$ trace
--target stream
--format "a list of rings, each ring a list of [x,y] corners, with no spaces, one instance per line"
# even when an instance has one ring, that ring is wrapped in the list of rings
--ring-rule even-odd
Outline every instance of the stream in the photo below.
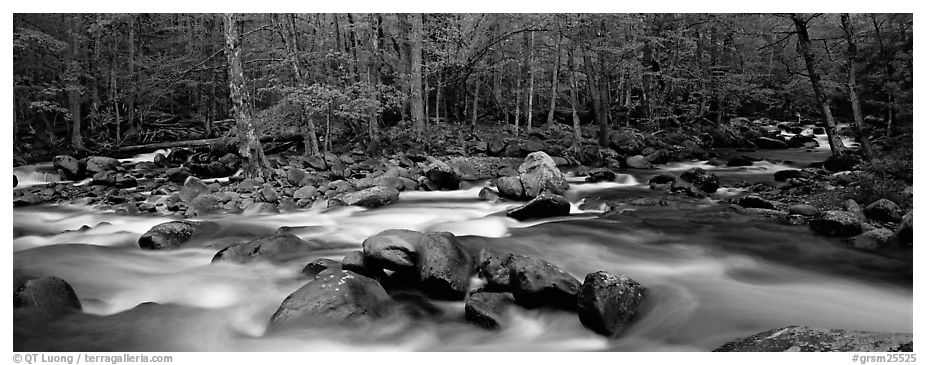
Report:
[[[663,194],[649,190],[645,181],[663,169],[678,173],[694,166],[707,167],[727,185],[743,180],[773,182],[772,174],[779,169],[802,167],[813,161],[822,161],[828,154],[824,149],[793,149],[755,152],[773,161],[740,168],[714,167],[701,162],[672,163],[653,170],[623,170],[614,182],[587,184],[573,177],[567,197],[572,203],[571,216],[519,222],[499,214],[515,204],[480,201],[477,196],[485,181],[447,192],[403,192],[398,203],[378,209],[343,207],[326,210],[315,208],[274,215],[209,217],[217,227],[192,239],[187,248],[171,251],[140,250],[137,238],[153,226],[176,218],[151,215],[121,215],[78,205],[36,206],[13,209],[14,275],[54,275],[73,285],[84,311],[53,318],[34,312],[14,311],[14,347],[16,351],[472,351],[709,351],[737,338],[788,325],[889,332],[912,332],[912,262],[850,249],[836,239],[814,235],[807,226],[789,226],[731,211],[711,199],[687,199],[668,206],[633,207],[620,213],[603,214],[603,200],[627,197],[657,197]],[[487,246],[544,258],[582,280],[587,273],[603,270],[628,275],[648,288],[650,295],[633,325],[618,338],[605,338],[583,327],[574,313],[555,310],[518,310],[510,326],[499,331],[484,330],[463,320],[463,302],[436,302],[440,315],[409,324],[397,323],[364,330],[345,328],[310,328],[264,336],[269,319],[285,297],[309,280],[299,275],[306,262],[323,257],[339,260],[345,253],[359,249],[364,238],[390,228],[453,232],[468,246]],[[302,238],[324,242],[328,247],[290,264],[210,264],[218,243],[267,236],[285,225]],[[21,185],[43,183],[42,165],[17,167]],[[718,200],[739,193],[726,187],[712,197]],[[136,156],[140,162],[154,154]]]

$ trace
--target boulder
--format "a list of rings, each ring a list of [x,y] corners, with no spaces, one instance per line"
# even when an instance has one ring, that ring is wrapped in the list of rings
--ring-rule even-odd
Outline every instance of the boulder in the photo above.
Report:
[[[479,252],[478,267],[479,274],[487,281],[487,289],[491,291],[505,291],[513,293],[517,303],[522,306],[529,308],[540,307],[553,307],[569,309],[574,309],[576,305],[576,296],[581,283],[571,275],[547,261],[533,257],[509,253],[497,253],[488,249],[484,249]]]
[[[116,178],[113,172],[109,171],[101,171],[101,172],[94,173],[89,184],[92,185],[111,186],[115,185]]]
[[[678,182],[678,177],[671,173],[667,172],[663,172],[651,178],[648,182],[650,184],[668,184],[673,185]]]
[[[487,329],[497,329],[506,327],[509,322],[507,313],[515,303],[513,295],[509,293],[478,292],[470,295],[465,302],[465,319],[470,322]]]
[[[460,182],[460,178],[448,164],[442,161],[433,158],[432,161],[425,170],[425,176],[436,186],[441,190],[455,190],[459,189]]]
[[[314,196],[317,190],[314,186],[308,185],[309,186],[304,186],[295,191],[292,198],[299,200],[300,199],[312,199]]]
[[[898,242],[902,244],[912,244],[913,238],[913,225],[912,210],[902,217],[903,218],[900,224],[895,231],[895,237]]]
[[[223,249],[216,253],[212,260],[213,263],[224,261],[239,263],[246,263],[258,260],[279,263],[285,262],[304,257],[308,254],[324,247],[318,244],[305,241],[294,235],[289,233],[282,233],[270,237],[253,240],[248,242],[233,244]]]
[[[53,158],[53,165],[55,168],[64,172],[63,178],[69,180],[77,180],[81,178],[79,163],[77,159],[71,156],[67,155],[58,155]]]
[[[891,200],[884,198],[882,198],[870,204],[864,208],[864,213],[867,218],[873,219],[885,222],[900,222],[903,218],[903,212],[899,206]]]
[[[458,300],[463,298],[468,289],[473,260],[461,247],[459,242],[455,236],[448,232],[427,232],[423,237],[418,250],[418,260],[417,265],[421,290],[430,297],[439,299]]]
[[[760,196],[756,195],[748,195],[739,199],[738,202],[739,205],[745,208],[751,208],[774,209],[776,206],[770,201],[765,199]]]
[[[849,171],[857,169],[855,167],[863,162],[860,156],[850,153],[844,153],[844,154],[828,157],[823,163],[823,167],[827,170],[833,172]]]
[[[139,238],[138,242],[140,248],[156,250],[165,249],[176,249],[183,245],[195,233],[196,229],[202,225],[202,222],[184,221],[172,221],[156,225],[150,229]]]
[[[856,235],[862,232],[862,226],[860,220],[846,212],[842,211],[830,210],[822,213],[814,219],[810,221],[810,228],[816,233],[827,236],[836,236],[847,237]]]
[[[478,198],[483,201],[496,202],[500,199],[500,194],[488,187],[483,187],[478,194]]]
[[[383,287],[376,280],[344,270],[338,270],[326,275],[320,275],[285,298],[270,320],[268,332],[273,332],[302,325],[323,322],[344,325],[368,324],[386,316],[393,302]]]
[[[584,282],[578,290],[576,307],[579,318],[582,324],[596,332],[608,336],[617,335],[624,331],[638,313],[638,309],[646,296],[646,289],[640,284],[625,275],[617,275],[603,271],[587,274]]]
[[[86,159],[83,163],[84,167],[85,175],[91,175],[103,171],[115,171],[119,166],[119,162],[116,158],[101,156],[91,156]]]
[[[644,156],[640,155],[634,155],[627,158],[625,162],[627,166],[631,168],[644,169],[649,169],[653,166],[646,160]]]
[[[819,214],[819,209],[814,206],[807,204],[796,204],[792,205],[788,208],[789,214],[795,215],[812,216]]]
[[[689,183],[708,194],[716,192],[719,187],[719,178],[715,175],[697,167],[695,167],[688,170],[681,175],[681,179]]]
[[[887,247],[891,245],[894,238],[894,232],[888,229],[882,228],[869,231],[863,233],[850,239],[850,243],[853,247],[864,250],[872,251]]]
[[[352,271],[358,274],[370,277],[376,279],[386,276],[381,267],[365,256],[363,251],[353,251],[348,253],[342,258],[341,267],[343,270]]]
[[[605,181],[612,181],[616,180],[616,174],[608,168],[597,168],[588,172],[588,174],[585,181],[589,183],[593,183]]]
[[[777,139],[765,137],[759,137],[754,140],[754,142],[758,148],[767,149],[784,149],[788,148],[787,142]]]
[[[128,175],[123,176],[119,177],[115,180],[114,186],[121,189],[136,187],[138,186],[138,182],[136,178]]]
[[[520,221],[531,219],[535,219],[558,216],[568,216],[571,208],[570,203],[563,197],[559,195],[549,194],[545,194],[535,198],[524,204],[508,211],[505,215]]]
[[[183,165],[188,167],[192,175],[203,179],[226,177],[234,174],[237,170],[237,165],[230,165],[217,161],[212,161],[207,163],[187,163]]]
[[[302,269],[301,273],[306,276],[313,278],[317,276],[321,273],[329,269],[334,269],[341,270],[341,263],[337,262],[337,261],[325,258],[319,258],[309,263]]]
[[[734,340],[714,350],[716,352],[894,352],[901,351],[908,352],[912,351],[913,334],[852,331],[791,326],[766,331],[744,338]]]
[[[393,188],[378,186],[368,188],[359,191],[342,193],[329,201],[329,206],[345,205],[356,206],[360,206],[368,208],[374,208],[383,206],[394,203],[399,199],[399,191]]]
[[[82,306],[73,288],[64,280],[56,277],[46,276],[25,281],[14,293],[13,304],[15,308],[31,308],[47,312],[55,312],[80,311]]]
[[[195,198],[201,194],[208,193],[209,189],[207,185],[198,178],[194,176],[190,176],[185,179],[183,186],[180,190],[180,200],[186,203],[190,203]]]
[[[319,154],[314,154],[316,155],[307,156],[303,158],[304,165],[318,171],[323,171],[327,170],[327,165],[324,158]]]
[[[728,167],[732,167],[753,166],[753,160],[741,155],[730,158],[726,164]]]
[[[521,199],[524,195],[524,188],[521,181],[520,177],[503,176],[497,179],[497,186],[500,195],[513,199]]]
[[[295,186],[299,186],[306,177],[306,173],[303,169],[296,167],[291,167],[286,173],[286,178],[290,185]]]
[[[268,214],[274,214],[279,213],[279,209],[276,204],[265,202],[253,202],[248,204],[241,213],[241,215],[246,216]]]
[[[776,171],[773,175],[775,181],[786,181],[789,179],[801,178],[805,178],[809,175],[800,170],[794,169],[784,170]]]
[[[529,154],[525,159],[518,169],[526,197],[533,198],[538,196],[545,191],[555,194],[563,195],[569,187],[569,185],[561,171],[557,168],[555,163],[551,157],[542,151],[538,151]]]
[[[205,194],[195,197],[188,205],[193,208],[194,213],[199,216],[213,214],[218,211],[218,205],[220,202],[216,196],[212,194]]]
[[[190,175],[191,177],[189,170],[184,167],[179,168],[170,169],[167,173],[167,177],[168,181],[177,184],[183,184]]]
[[[263,201],[270,203],[278,203],[280,199],[279,195],[274,188],[270,183],[266,183],[261,186],[260,192],[260,196]]]
[[[865,221],[867,219],[864,211],[860,205],[856,201],[852,199],[847,199],[843,204],[846,212],[850,215],[861,221]]]
[[[396,271],[407,271],[415,269],[418,259],[418,248],[425,234],[416,231],[401,229],[390,229],[368,237],[362,244],[364,254],[368,259],[372,260],[385,269]]]

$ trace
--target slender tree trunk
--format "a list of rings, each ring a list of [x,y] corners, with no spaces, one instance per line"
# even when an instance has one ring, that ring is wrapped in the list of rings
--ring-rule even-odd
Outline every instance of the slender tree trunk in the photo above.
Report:
[[[377,88],[380,83],[380,74],[379,69],[382,58],[380,48],[380,37],[381,15],[375,15],[371,14],[368,16],[370,25],[370,34],[372,53],[369,63],[369,69],[370,85],[374,86],[373,97],[377,102],[381,102],[382,98]],[[380,140],[379,133],[379,120],[381,113],[377,110],[372,112],[369,118],[369,125],[370,141],[377,146]]]
[[[69,81],[68,96],[72,123],[71,138],[71,146],[77,150],[84,150],[81,135],[81,110],[80,81],[79,77],[80,71],[79,49],[80,45],[79,40],[79,25],[77,20],[73,19],[70,24],[71,46],[71,58],[69,64],[68,77]]]
[[[550,97],[550,106],[547,118],[546,127],[548,128],[552,128],[554,124],[554,115],[558,93],[559,74],[561,53],[562,33],[560,32],[557,38],[556,49],[556,60],[554,64],[552,80],[552,87]]]
[[[527,106],[527,116],[526,129],[529,134],[532,128],[533,102],[534,86],[534,70],[533,66],[534,58],[533,54],[534,42],[534,32],[530,32],[529,53],[528,72],[529,82]]]
[[[101,102],[100,93],[100,86],[101,82],[106,82],[101,80],[104,76],[101,66],[100,50],[102,46],[101,35],[102,33],[99,29],[94,32],[94,54],[92,63],[91,78],[91,97],[90,114],[88,120],[89,128],[94,131],[95,127],[95,123],[100,119],[99,112]],[[102,14],[97,13],[95,21],[98,25],[102,22]]]
[[[128,82],[129,90],[128,97],[126,101],[127,117],[131,129],[136,133],[140,131],[138,122],[136,119],[135,109],[136,89],[135,63],[136,33],[136,29],[137,25],[136,20],[136,15],[129,15],[129,50],[128,71],[129,75]]]
[[[289,19],[281,21],[275,13],[273,16],[274,22],[278,29],[279,33],[283,39],[289,63],[292,68],[296,82],[297,87],[305,88],[307,84],[299,59],[298,39],[296,39],[295,22],[295,14],[289,14],[285,16]],[[308,155],[319,153],[317,134],[313,119],[305,114],[305,106],[301,105],[302,111],[298,113],[300,119],[304,129],[305,149],[304,153]]]
[[[114,113],[116,130],[116,137],[117,145],[121,140],[121,120],[117,100],[117,81],[115,72],[114,68],[111,68],[110,75],[111,82],[110,86],[111,92],[111,97],[113,104]]]
[[[435,124],[440,122],[440,111],[442,88],[442,83],[440,78],[440,74],[438,72],[435,93]]]
[[[870,159],[874,157],[871,145],[867,135],[864,130],[863,121],[859,98],[856,89],[855,63],[857,50],[855,42],[854,31],[849,14],[844,13],[840,16],[847,43],[847,58],[846,62],[847,78],[847,87],[852,107],[853,117],[855,124],[856,134],[862,146],[864,154]]]
[[[235,115],[239,144],[239,153],[246,161],[244,171],[244,175],[249,178],[260,178],[266,180],[270,178],[269,165],[258,137],[250,106],[247,101],[247,92],[240,55],[238,27],[237,15],[229,13],[224,15],[225,41],[225,53],[228,65],[229,89],[230,98]]]
[[[576,73],[574,51],[574,45],[569,50],[569,58],[570,82],[571,86],[570,95],[570,103],[572,111],[572,115],[573,127],[575,138],[574,146],[576,155],[577,157],[581,156],[581,148],[582,136],[580,119],[577,113],[577,106],[578,102],[577,97],[578,83],[575,75]]]
[[[474,81],[474,93],[472,109],[472,119],[471,124],[474,130],[476,125],[478,113],[478,104],[480,87],[480,83],[477,77]]]
[[[810,46],[810,40],[807,29],[807,20],[798,14],[791,14],[790,16],[795,26],[798,36],[797,51],[803,56],[808,74],[818,105],[825,119],[825,125],[829,141],[833,155],[842,155],[844,148],[841,139],[836,132],[836,126],[830,110],[829,101],[823,90],[819,77],[815,69],[815,58]]]
[[[411,45],[410,49],[411,71],[411,112],[416,135],[419,140],[423,138],[425,126],[423,110],[421,70],[422,48],[422,14],[411,14],[411,18],[410,41]]]
[[[586,70],[588,77],[589,88],[591,95],[595,117],[599,127],[598,140],[601,147],[608,147],[608,126],[606,113],[603,111],[601,99],[601,93],[599,85],[599,76],[595,68],[593,61],[587,52],[583,53]]]

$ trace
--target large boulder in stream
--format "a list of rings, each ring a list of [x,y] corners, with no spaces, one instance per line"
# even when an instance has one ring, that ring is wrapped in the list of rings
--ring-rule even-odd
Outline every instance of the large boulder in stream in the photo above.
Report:
[[[844,211],[829,210],[824,212],[812,220],[809,225],[812,230],[817,233],[826,236],[832,236],[847,237],[856,235],[862,232],[862,225],[860,220],[856,217]]]
[[[145,249],[159,250],[164,249],[177,249],[193,236],[197,228],[204,224],[201,222],[187,221],[183,221],[175,221],[162,223],[154,226],[141,236],[138,241],[140,248]]]
[[[271,237],[263,238],[247,242],[234,244],[223,249],[216,253],[212,260],[213,263],[224,261],[239,263],[245,263],[257,260],[280,263],[303,257],[314,251],[327,248],[320,244],[312,242],[308,242],[290,233],[281,233]]]
[[[695,166],[681,174],[680,178],[705,192],[709,194],[716,192],[719,187],[719,178],[715,175]]]
[[[585,181],[589,183],[594,183],[606,181],[612,181],[616,180],[616,174],[608,168],[597,168],[589,171]]]
[[[362,244],[363,252],[366,257],[376,262],[381,266],[386,269],[394,271],[409,271],[415,269],[418,258],[418,248],[425,234],[416,231],[401,229],[390,229],[371,236],[364,240]]]
[[[465,302],[465,319],[470,322],[487,329],[497,329],[506,327],[508,323],[508,313],[515,304],[515,300],[511,293],[477,292],[470,295]]]
[[[548,155],[541,151],[528,154],[525,159],[518,169],[525,196],[531,198],[535,198],[545,191],[555,194],[562,195],[568,190],[569,185],[561,171],[557,168],[553,159]]]
[[[77,159],[71,156],[67,155],[58,155],[53,158],[53,166],[64,173],[63,179],[72,180],[76,180],[81,178],[80,171],[79,163]]]
[[[460,177],[456,174],[451,166],[444,162],[436,159],[431,158],[431,162],[427,167],[425,171],[425,175],[429,181],[441,190],[455,190],[459,189],[460,181]]]
[[[47,276],[28,280],[15,291],[13,300],[14,308],[31,308],[46,312],[56,312],[79,311],[83,308],[73,288],[65,280],[55,277]]]
[[[529,308],[542,307],[552,307],[568,309],[575,309],[578,290],[581,284],[576,278],[549,262],[538,258],[510,253],[498,253],[488,249],[484,249],[480,251],[477,263],[479,274],[487,281],[487,290],[492,291],[511,292],[519,305]]]
[[[714,350],[716,352],[912,352],[912,334],[856,331],[791,326],[782,328],[773,329],[750,336],[732,341]]]
[[[326,275],[320,275],[285,298],[278,309],[271,317],[268,332],[272,332],[307,324],[326,323],[334,323],[344,325],[368,324],[387,316],[393,302],[383,287],[374,279],[345,270],[338,270]]]
[[[426,232],[419,244],[417,266],[421,290],[430,297],[439,299],[458,300],[463,299],[468,289],[470,276],[473,265],[473,259],[462,248],[458,240],[451,232]]]
[[[497,179],[497,187],[500,195],[512,199],[521,199],[524,195],[524,188],[521,181],[521,178],[517,176],[504,176]]]
[[[507,212],[506,215],[520,221],[558,216],[568,216],[570,211],[570,203],[563,196],[552,194],[545,194],[535,198],[528,202]]]
[[[598,271],[587,275],[577,294],[577,311],[580,321],[587,327],[598,333],[609,336],[617,335],[624,331],[637,314],[638,309],[646,295],[646,289],[640,284],[627,276],[614,274],[603,271]]]
[[[399,198],[399,191],[391,187],[379,186],[375,186],[359,191],[347,192],[340,194],[329,200],[329,207],[341,205],[358,206],[369,208],[375,208],[395,203]]]

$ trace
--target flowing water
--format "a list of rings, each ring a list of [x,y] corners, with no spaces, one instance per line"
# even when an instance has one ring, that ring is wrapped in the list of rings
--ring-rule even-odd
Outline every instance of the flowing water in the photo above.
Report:
[[[83,304],[83,312],[59,317],[20,311],[14,314],[14,346],[16,350],[129,351],[328,351],[332,350],[545,351],[600,350],[627,351],[709,351],[730,340],[780,326],[799,325],[871,331],[912,332],[912,260],[850,250],[837,240],[813,235],[806,226],[787,226],[726,210],[711,199],[689,199],[670,206],[634,207],[601,216],[603,200],[624,197],[658,197],[643,184],[653,172],[632,171],[615,182],[584,184],[574,177],[568,197],[573,203],[572,216],[517,223],[500,213],[512,204],[478,201],[479,184],[454,192],[404,192],[396,205],[372,210],[351,207],[246,217],[235,215],[211,218],[215,226],[191,239],[190,248],[161,252],[139,250],[136,239],[152,226],[173,219],[168,217],[119,215],[77,206],[43,206],[14,209],[14,275],[54,275],[69,281]],[[464,321],[462,302],[435,302],[439,314],[430,319],[360,328],[320,327],[264,335],[270,317],[285,297],[308,281],[298,274],[304,264],[318,257],[337,259],[358,248],[365,237],[390,228],[454,232],[470,250],[485,246],[542,257],[580,278],[599,269],[628,275],[648,288],[650,293],[635,323],[621,337],[608,339],[584,328],[574,313],[552,310],[515,310],[511,326],[499,331],[485,331]],[[328,247],[289,264],[210,264],[216,245],[270,235],[283,225],[302,238],[323,242]],[[742,179],[771,181],[771,174],[778,169],[793,167],[793,163],[762,163],[750,169],[715,168],[724,183]],[[662,168],[673,170],[687,167],[676,163]],[[802,150],[789,150],[799,162]],[[720,194],[735,195],[736,189],[725,189]]]

